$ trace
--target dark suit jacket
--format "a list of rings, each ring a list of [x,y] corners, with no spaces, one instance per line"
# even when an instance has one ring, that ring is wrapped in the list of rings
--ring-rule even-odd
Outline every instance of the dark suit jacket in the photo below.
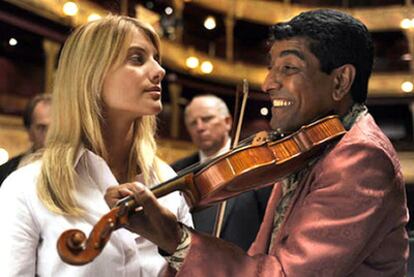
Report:
[[[272,188],[270,187],[255,191],[250,191],[228,200],[221,233],[220,237],[236,244],[247,251],[251,244],[255,238],[263,218],[268,198]],[[213,233],[218,204],[206,209],[192,213],[195,229],[199,231],[211,234]],[[170,166],[177,172],[195,163],[199,163],[199,156],[197,152],[195,154],[177,161]]]
[[[20,162],[24,155],[25,154],[21,154],[11,159],[7,162],[1,165],[0,168],[0,186],[9,174],[13,172],[18,166]]]

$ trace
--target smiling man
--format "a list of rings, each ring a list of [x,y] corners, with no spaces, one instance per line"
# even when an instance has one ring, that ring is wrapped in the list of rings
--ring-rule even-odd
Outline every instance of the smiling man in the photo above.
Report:
[[[390,142],[377,125],[364,104],[373,63],[373,48],[371,38],[365,25],[349,15],[335,10],[316,10],[302,13],[288,22],[275,24],[272,28],[269,71],[262,87],[263,91],[269,95],[272,106],[271,128],[287,134],[328,114],[338,114],[347,132],[338,142],[329,146],[323,153],[301,169],[276,184],[270,197],[262,224],[255,241],[247,253],[231,244],[201,234],[179,223],[159,205],[152,193],[142,185],[129,186],[137,201],[143,205],[144,213],[138,213],[133,217],[132,230],[145,235],[165,252],[170,265],[178,271],[179,276],[405,276],[408,253],[408,243],[405,225],[408,219],[404,183],[396,153]],[[144,230],[153,230],[152,235]],[[151,217],[159,220],[150,222]]]
[[[270,51],[271,60],[268,75],[261,89],[268,93],[273,105],[272,112],[271,127],[276,130],[278,129],[284,132],[292,132],[298,129],[304,124],[311,122],[318,118],[322,115],[326,115],[335,110],[338,114],[343,115],[351,106],[352,97],[348,92],[350,88],[345,86],[350,86],[355,74],[355,67],[350,64],[346,64],[327,73],[320,70],[320,64],[317,58],[309,49],[310,44],[306,38],[296,37],[291,39],[278,42],[273,45]]]

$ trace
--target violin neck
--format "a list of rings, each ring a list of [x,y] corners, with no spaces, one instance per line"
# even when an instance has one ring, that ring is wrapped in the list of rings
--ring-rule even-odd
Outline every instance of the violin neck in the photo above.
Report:
[[[190,206],[194,206],[194,204],[198,202],[199,196],[198,190],[196,188],[193,182],[193,173],[186,174],[182,174],[176,177],[158,185],[150,189],[158,199],[159,198],[175,191],[180,191],[184,193]]]

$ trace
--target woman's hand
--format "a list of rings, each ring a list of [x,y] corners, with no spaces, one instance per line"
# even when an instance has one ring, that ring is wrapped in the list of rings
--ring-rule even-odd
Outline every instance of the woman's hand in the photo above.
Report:
[[[115,206],[118,201],[126,196],[133,195],[139,207],[133,215],[129,217],[129,221],[126,228],[131,231],[141,235],[151,241],[165,251],[171,254],[176,250],[182,235],[182,230],[174,214],[164,207],[160,205],[152,192],[142,184],[137,182],[132,183],[127,183],[116,186],[112,186],[107,189],[105,196],[105,200],[111,208]]]
[[[116,205],[118,201],[128,196],[133,195],[133,192],[137,184],[133,183],[125,183],[123,184],[108,187],[104,196],[104,198],[108,205],[111,209]]]

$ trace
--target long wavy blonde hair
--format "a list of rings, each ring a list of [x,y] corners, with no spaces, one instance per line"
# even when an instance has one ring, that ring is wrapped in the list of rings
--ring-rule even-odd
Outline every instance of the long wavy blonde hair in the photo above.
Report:
[[[50,211],[66,215],[81,216],[85,213],[76,202],[74,193],[77,176],[74,165],[77,154],[81,146],[85,147],[108,161],[107,147],[104,142],[102,129],[103,123],[101,93],[105,76],[112,67],[118,66],[125,60],[128,47],[132,39],[133,34],[138,30],[143,32],[150,40],[159,53],[159,37],[149,25],[132,18],[121,16],[109,16],[102,19],[88,23],[78,28],[70,35],[65,44],[62,51],[55,79],[53,93],[52,120],[46,140],[46,146],[42,159],[42,167],[37,189],[40,200]],[[128,180],[132,181],[138,173],[143,173],[144,183],[163,181],[160,168],[161,161],[156,157],[156,144],[154,140],[156,128],[156,116],[144,116],[134,122],[134,136],[128,164]]]

